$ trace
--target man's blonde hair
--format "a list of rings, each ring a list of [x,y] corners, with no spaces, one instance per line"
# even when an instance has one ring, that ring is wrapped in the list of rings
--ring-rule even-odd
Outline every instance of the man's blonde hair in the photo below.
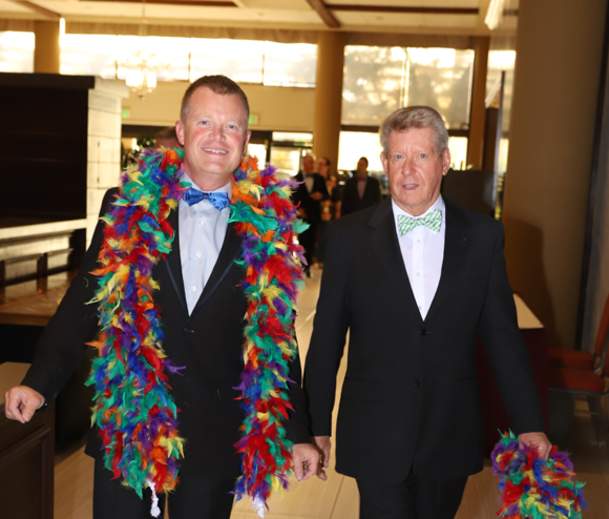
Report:
[[[383,122],[380,128],[380,139],[384,154],[388,152],[388,143],[389,135],[395,131],[401,132],[414,128],[431,128],[435,134],[435,146],[437,154],[443,152],[448,146],[448,133],[442,116],[434,109],[428,106],[411,106],[398,109],[389,115]]]

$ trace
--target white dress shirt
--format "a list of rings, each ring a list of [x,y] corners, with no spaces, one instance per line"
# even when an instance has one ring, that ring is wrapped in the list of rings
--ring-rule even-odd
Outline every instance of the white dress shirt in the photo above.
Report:
[[[189,314],[191,314],[209,278],[217,260],[225,238],[230,210],[229,206],[219,212],[207,199],[191,206],[183,200],[179,201],[179,242],[182,272],[184,282],[185,294]],[[231,185],[230,182],[215,192],[226,192],[230,196]],[[194,188],[199,189],[184,172],[183,180],[189,182]]]
[[[314,185],[314,177],[311,175],[305,175],[304,182],[308,193],[311,193],[313,189]]]
[[[432,205],[425,213],[416,218],[425,216],[429,212],[439,208],[442,213],[442,224],[438,233],[422,225],[417,226],[403,236],[399,235],[397,220],[399,214],[414,217],[401,209],[392,199],[392,207],[401,253],[413,293],[422,319],[426,318],[439,284],[443,260],[445,237],[445,205],[441,196]]]

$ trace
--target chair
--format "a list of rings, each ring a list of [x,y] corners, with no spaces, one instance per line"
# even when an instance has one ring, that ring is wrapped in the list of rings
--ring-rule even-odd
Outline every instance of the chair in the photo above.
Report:
[[[547,373],[549,385],[549,391],[567,394],[576,399],[586,398],[595,431],[598,445],[606,445],[606,436],[609,429],[609,416],[602,404],[602,399],[609,394],[609,356],[607,352],[609,345],[609,297],[604,308],[596,339],[594,361],[592,365],[586,364],[587,368],[579,367],[549,366]],[[576,361],[574,365],[583,366],[583,362],[578,365]],[[582,356],[576,360],[583,360]]]
[[[604,359],[604,346],[609,330],[609,296],[608,294],[595,339],[593,352],[561,347],[547,347],[547,355],[550,366],[557,368],[570,368],[594,371],[599,375],[602,370],[602,366]]]

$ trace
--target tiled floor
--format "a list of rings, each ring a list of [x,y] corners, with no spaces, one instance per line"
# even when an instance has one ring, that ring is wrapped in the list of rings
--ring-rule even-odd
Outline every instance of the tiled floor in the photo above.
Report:
[[[328,480],[323,482],[315,478],[300,484],[294,483],[290,491],[272,499],[268,519],[356,519],[358,512],[358,494],[354,481],[330,470]],[[609,455],[607,447],[595,447],[591,445],[592,431],[587,417],[581,413],[583,408],[578,407],[578,412],[564,447],[572,451],[579,478],[587,482],[586,495],[589,505],[588,511],[583,515],[587,519],[609,519]],[[92,462],[80,449],[59,462],[56,467],[55,515],[56,519],[89,519],[91,515],[92,481]],[[481,473],[470,478],[457,519],[488,519],[496,517],[498,495],[495,481],[488,467]],[[297,331],[301,352],[301,358],[304,359],[310,336],[319,284],[319,271],[314,270],[312,279],[308,279],[299,301],[299,313],[297,321]],[[231,519],[255,519],[256,515],[247,502],[235,504]],[[344,373],[344,364],[339,371],[339,391]]]

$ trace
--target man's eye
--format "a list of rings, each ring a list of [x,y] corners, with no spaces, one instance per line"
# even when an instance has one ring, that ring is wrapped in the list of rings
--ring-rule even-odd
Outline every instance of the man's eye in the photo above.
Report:
[[[394,162],[398,162],[403,160],[404,159],[404,155],[400,153],[396,153],[394,154],[393,154],[392,158]]]
[[[232,131],[238,131],[240,130],[240,126],[236,123],[228,123],[227,126],[228,129]]]
[[[198,126],[206,127],[210,126],[211,123],[210,123],[209,119],[201,119],[198,124],[200,125]]]
[[[424,152],[420,152],[418,155],[419,160],[426,160],[428,158],[428,154]]]

